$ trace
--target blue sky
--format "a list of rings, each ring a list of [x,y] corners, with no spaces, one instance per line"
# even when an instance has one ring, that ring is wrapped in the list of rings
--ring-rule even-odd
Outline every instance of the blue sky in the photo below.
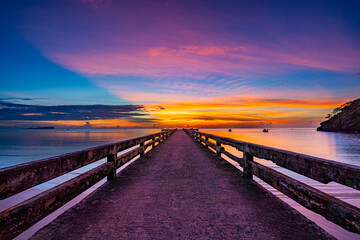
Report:
[[[1,1],[1,12],[0,65],[0,99],[10,103],[50,106],[63,105],[143,105],[152,119],[158,119],[158,123],[173,126],[190,122],[203,126],[214,123],[205,121],[201,115],[219,116],[218,125],[255,126],[261,122],[270,122],[280,125],[308,126],[309,122],[317,125],[332,108],[345,102],[359,97],[360,87],[360,1],[150,1],[73,0],[55,1],[10,1]],[[235,114],[228,123],[221,120],[220,116],[235,113],[249,116],[248,122]],[[178,114],[179,121],[167,121],[168,116]],[[173,110],[154,111],[159,104]],[[276,100],[271,107],[267,104],[271,99]],[[207,106],[211,113],[198,106]],[[251,108],[245,107],[240,103],[246,102]],[[286,104],[291,101],[297,103],[292,106]],[[216,105],[231,106],[220,108]],[[190,116],[198,120],[191,121]],[[278,117],[273,116],[277,110]]]

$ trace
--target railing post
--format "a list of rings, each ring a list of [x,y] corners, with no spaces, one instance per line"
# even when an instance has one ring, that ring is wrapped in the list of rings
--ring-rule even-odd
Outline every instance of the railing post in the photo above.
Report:
[[[115,179],[116,177],[116,160],[117,156],[116,152],[114,153],[110,153],[107,157],[107,162],[112,162],[113,164],[113,166],[110,173],[107,176],[107,180],[110,181]]]
[[[152,142],[153,140],[152,147],[153,148],[155,148],[155,137],[152,137]]]
[[[250,154],[246,152],[244,152],[243,155],[244,162],[243,173],[244,177],[247,178],[252,179],[253,177],[253,175],[251,166],[252,165],[248,162],[253,161],[253,156]]]
[[[208,148],[209,147],[207,143],[209,140],[208,136],[207,138],[206,136],[205,139],[207,142],[205,142],[205,146]]]
[[[144,156],[144,152],[145,151],[141,150],[140,155],[140,157]],[[143,147],[144,145],[144,141],[140,142],[140,147]]]
[[[217,146],[216,150],[216,154],[217,156],[221,156],[221,144],[217,139],[216,142],[216,146]]]

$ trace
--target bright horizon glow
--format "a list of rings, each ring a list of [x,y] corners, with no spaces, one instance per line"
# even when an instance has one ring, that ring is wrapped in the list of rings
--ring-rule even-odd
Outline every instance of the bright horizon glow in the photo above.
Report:
[[[267,124],[278,127],[316,127],[332,109],[359,97],[360,89],[360,19],[359,15],[360,3],[355,1],[326,1],[282,2],[254,1],[249,2],[227,1],[148,1],[142,0],[127,2],[104,0],[24,1],[17,0],[1,4],[3,22],[1,26],[4,37],[0,39],[2,49],[0,77],[0,111],[4,116],[0,118],[0,127],[25,127],[49,125],[67,128],[83,127],[88,122],[94,127],[183,127],[188,125],[194,127],[259,127]],[[124,115],[111,114],[93,115],[87,119],[78,117],[71,119],[69,112],[66,118],[54,110],[46,109],[42,112],[28,112],[24,110],[15,113],[7,103],[37,106],[67,106],[124,105],[142,106],[134,116],[131,110]]]

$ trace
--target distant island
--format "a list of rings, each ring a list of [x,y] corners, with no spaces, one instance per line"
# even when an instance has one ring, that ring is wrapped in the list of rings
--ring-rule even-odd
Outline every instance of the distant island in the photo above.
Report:
[[[40,129],[55,129],[55,127],[31,127],[27,129],[37,129],[35,130]]]
[[[317,131],[339,132],[360,133],[360,98],[355,100],[347,102],[339,107],[334,109],[331,113],[327,115],[328,120],[320,123],[321,126],[317,128]]]

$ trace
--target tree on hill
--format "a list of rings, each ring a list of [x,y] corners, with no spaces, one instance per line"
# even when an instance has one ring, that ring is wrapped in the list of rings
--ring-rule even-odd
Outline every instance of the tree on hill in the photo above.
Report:
[[[336,108],[330,113],[326,116],[327,120],[321,123],[319,128],[316,130],[320,131],[351,132],[360,132],[360,98],[355,100],[347,102]]]

